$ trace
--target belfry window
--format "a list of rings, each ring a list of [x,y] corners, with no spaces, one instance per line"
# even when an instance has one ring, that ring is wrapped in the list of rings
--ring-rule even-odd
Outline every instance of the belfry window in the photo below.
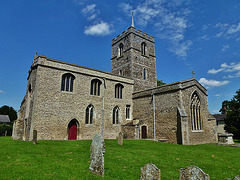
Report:
[[[113,110],[113,124],[119,124],[119,108],[117,105]]]
[[[192,130],[195,131],[202,130],[202,126],[201,113],[201,108],[199,96],[198,97],[197,93],[195,93],[192,95],[190,109],[191,114]]]
[[[121,84],[116,84],[115,87],[115,98],[122,99],[123,95],[123,90],[124,86]]]
[[[146,43],[144,42],[142,43],[141,44],[141,53],[142,55],[146,55]]]
[[[95,95],[100,96],[100,89],[102,81],[101,83],[101,81],[97,79],[93,79],[91,82],[91,86],[90,95]]]
[[[122,56],[123,56],[123,47],[124,47],[122,43],[119,45],[119,57]]]
[[[61,91],[73,92],[73,87],[75,76],[71,75],[73,74],[67,73],[62,75]]]
[[[93,124],[93,107],[94,106],[90,105],[86,108],[86,115],[85,124]]]

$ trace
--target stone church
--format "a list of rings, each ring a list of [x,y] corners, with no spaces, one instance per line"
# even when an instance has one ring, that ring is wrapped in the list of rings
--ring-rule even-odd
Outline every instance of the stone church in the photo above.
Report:
[[[57,60],[41,55],[35,55],[33,61],[32,65],[28,73],[28,80],[26,94],[23,100],[18,114],[18,118],[14,123],[12,138],[28,141],[33,139],[33,130],[37,130],[39,140],[73,140],[92,139],[96,133],[102,133],[105,139],[115,139],[119,132],[124,133],[124,138],[131,139],[145,139],[166,140],[167,142],[188,145],[192,144],[213,143],[217,143],[217,136],[215,128],[216,120],[210,114],[208,108],[208,98],[207,91],[193,76],[193,78],[157,87],[156,62],[154,37],[135,29],[132,19],[132,25],[125,31],[112,40],[111,73],[105,72],[98,70]]]

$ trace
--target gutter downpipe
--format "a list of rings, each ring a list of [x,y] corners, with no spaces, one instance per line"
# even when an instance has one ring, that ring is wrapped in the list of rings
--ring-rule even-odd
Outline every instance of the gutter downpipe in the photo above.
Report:
[[[103,95],[102,100],[103,104],[102,115],[102,137],[104,137],[104,90],[106,87],[105,82],[105,78],[103,78]]]
[[[151,94],[153,98],[153,121],[154,135],[154,141],[156,139],[155,132],[155,97],[154,93]]]

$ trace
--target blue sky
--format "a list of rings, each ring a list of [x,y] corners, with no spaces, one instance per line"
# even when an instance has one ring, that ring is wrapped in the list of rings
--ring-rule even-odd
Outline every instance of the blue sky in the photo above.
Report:
[[[12,106],[18,110],[25,94],[27,82],[27,74],[36,51],[40,54],[52,58],[109,72],[111,71],[111,40],[131,25],[131,10],[134,9],[134,17],[135,27],[155,37],[155,46],[157,61],[157,78],[167,83],[188,79],[192,77],[192,71],[194,70],[196,79],[207,88],[209,97],[209,111],[216,114],[221,107],[222,101],[231,99],[240,85],[240,0],[204,0],[198,1],[182,0],[128,0],[124,1],[100,0],[6,0],[0,0],[0,106],[5,105]]]

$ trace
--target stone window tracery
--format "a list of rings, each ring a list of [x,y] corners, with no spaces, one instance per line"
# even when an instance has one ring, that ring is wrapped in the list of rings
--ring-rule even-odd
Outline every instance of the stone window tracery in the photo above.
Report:
[[[113,124],[119,124],[119,108],[117,105],[113,110]]]
[[[90,104],[86,109],[86,115],[85,124],[93,124],[93,105]]]
[[[202,130],[202,126],[201,113],[201,106],[200,99],[196,92],[192,95],[191,102],[190,110],[191,114],[192,130],[195,131]]]
[[[102,82],[101,81],[97,79],[93,79],[91,82],[91,86],[90,95],[95,95],[100,96],[100,90]]]
[[[73,87],[75,76],[69,73],[65,73],[67,74],[63,74],[62,76],[61,91],[73,92]]]
[[[121,84],[119,83],[115,85],[115,98],[122,99],[123,94],[122,90],[123,91],[124,86]]]

